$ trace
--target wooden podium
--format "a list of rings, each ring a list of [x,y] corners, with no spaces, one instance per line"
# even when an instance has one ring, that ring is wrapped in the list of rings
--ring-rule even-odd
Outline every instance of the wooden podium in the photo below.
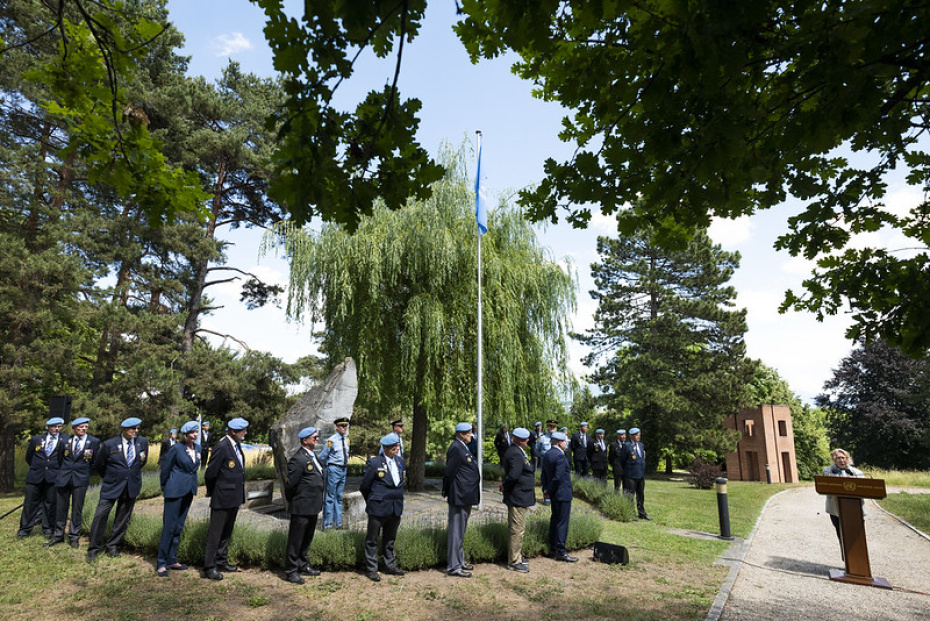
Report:
[[[815,489],[819,494],[836,496],[838,501],[841,538],[845,557],[845,572],[838,570],[830,570],[830,578],[834,580],[891,589],[893,587],[886,579],[872,576],[869,560],[862,508],[862,499],[881,499],[886,497],[885,481],[881,479],[859,478],[853,477],[815,476]]]

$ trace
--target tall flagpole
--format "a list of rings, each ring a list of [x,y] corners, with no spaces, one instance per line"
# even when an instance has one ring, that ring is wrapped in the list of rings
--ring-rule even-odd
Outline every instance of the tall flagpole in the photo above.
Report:
[[[478,297],[477,320],[478,344],[477,350],[478,354],[477,369],[477,420],[478,436],[477,440],[479,476],[479,500],[478,507],[481,508],[483,497],[483,331],[482,308],[482,252],[481,239],[482,235],[480,182],[481,170],[481,143],[482,133],[479,129],[476,133],[478,138],[478,160],[475,185],[476,195],[476,220],[478,224],[477,231],[477,263]]]

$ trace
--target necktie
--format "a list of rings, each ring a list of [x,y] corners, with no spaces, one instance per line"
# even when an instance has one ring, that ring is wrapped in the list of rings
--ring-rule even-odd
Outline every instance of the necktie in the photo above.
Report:
[[[75,441],[75,445],[73,451],[74,454],[77,454],[81,452],[82,448],[82,443],[80,438],[76,438]]]
[[[586,434],[582,434],[581,438],[582,442],[582,447],[586,447]]]
[[[343,465],[347,466],[348,464],[347,449],[345,436],[342,436],[341,438],[343,454]]]
[[[243,468],[244,468],[244,456],[242,452],[241,447],[238,442],[235,445],[238,459]]]
[[[55,440],[54,436],[48,435],[45,448],[45,453],[47,457],[50,456],[53,451],[55,443]]]
[[[131,465],[135,458],[135,454],[134,445],[131,439],[127,444],[126,458],[127,464]]]

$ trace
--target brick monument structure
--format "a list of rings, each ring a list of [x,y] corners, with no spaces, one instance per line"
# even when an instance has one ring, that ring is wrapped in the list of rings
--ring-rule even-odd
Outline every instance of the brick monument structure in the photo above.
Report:
[[[727,475],[730,480],[767,481],[767,465],[771,478],[771,482],[798,482],[798,476],[791,414],[788,406],[780,405],[762,405],[755,408],[744,408],[735,416],[727,416],[724,421],[724,428],[739,430],[741,435],[736,452],[726,454]]]

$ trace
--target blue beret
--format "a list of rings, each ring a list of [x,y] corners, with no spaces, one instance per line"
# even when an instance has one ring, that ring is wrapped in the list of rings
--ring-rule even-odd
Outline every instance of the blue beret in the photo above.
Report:
[[[555,432],[551,434],[551,438],[552,440],[561,441],[566,441],[567,439],[566,435],[564,433],[560,432]]]
[[[300,440],[313,435],[318,432],[317,428],[311,426],[303,429],[298,433],[298,437]]]
[[[640,434],[640,429],[635,427],[629,430],[630,435]]]
[[[199,424],[195,421],[187,421],[181,428],[181,433],[184,434],[191,433],[191,432],[199,430]]]
[[[580,426],[587,426],[590,424],[587,422],[582,422],[581,421]]]
[[[383,446],[392,446],[400,443],[400,437],[395,433],[390,433],[381,438],[380,443]]]
[[[519,428],[514,429],[512,433],[513,436],[520,439],[529,439],[530,432],[526,429],[521,427],[517,427]]]
[[[543,424],[539,421],[537,421],[534,425],[534,427],[537,427],[542,425]]]
[[[82,424],[89,423],[90,419],[87,417],[81,417],[72,421],[71,424],[72,427],[75,426]]]
[[[53,417],[49,419],[48,419],[46,423],[46,426],[58,425],[62,425],[64,424],[64,420],[60,417]]]
[[[177,433],[178,431],[178,429],[176,428],[172,428],[171,430],[170,428],[170,433]]]
[[[210,425],[210,422],[208,421],[203,421],[202,426],[207,427],[211,426]]]
[[[626,435],[625,434],[627,433],[625,429],[618,429],[616,433],[619,435],[622,434]]]
[[[605,433],[604,429],[598,428],[595,433],[597,434],[601,434]]]
[[[236,431],[240,431],[247,428],[249,423],[245,419],[239,418],[234,418],[228,422],[228,428]]]
[[[559,430],[561,431],[563,431],[561,432],[567,431],[567,427],[563,427]]]
[[[467,432],[472,430],[472,424],[464,422],[461,422],[456,425],[455,430],[457,433],[462,432]]]
[[[121,427],[125,428],[137,426],[140,426],[142,423],[141,419],[135,417],[131,417],[122,421]]]

